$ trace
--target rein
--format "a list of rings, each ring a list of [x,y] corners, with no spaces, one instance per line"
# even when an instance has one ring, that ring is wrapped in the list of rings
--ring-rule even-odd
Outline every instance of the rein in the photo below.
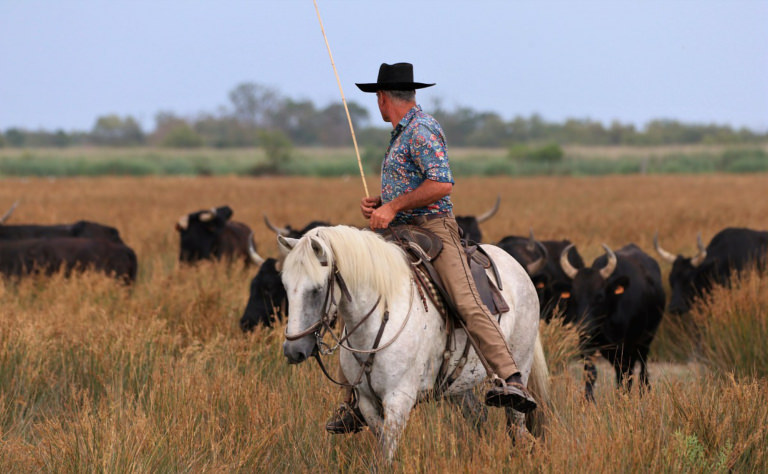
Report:
[[[382,298],[380,295],[370,310],[349,331],[345,328],[343,337],[339,338],[332,330],[338,315],[338,303],[335,297],[335,286],[338,285],[343,297],[352,302],[352,296],[334,261],[327,280],[323,306],[323,313],[318,321],[297,334],[288,334],[286,327],[285,336],[286,341],[295,341],[313,333],[317,339],[317,344],[321,349],[313,354],[325,377],[336,385],[352,388],[358,386],[364,374],[373,394],[370,379],[370,374],[375,354],[388,347],[397,340],[409,321],[413,302],[413,292],[411,292],[408,312],[401,326],[392,338],[383,345],[379,346],[385,328],[389,320],[389,313],[386,308],[372,348],[368,350],[352,348],[348,343],[349,338],[378,308]],[[367,355],[366,360],[362,362],[355,358],[361,366],[361,370],[356,380],[350,384],[337,381],[330,375],[322,361],[321,355],[329,355],[336,351],[339,347],[355,354]],[[335,341],[335,346],[330,347],[322,341],[326,333],[330,333]]]

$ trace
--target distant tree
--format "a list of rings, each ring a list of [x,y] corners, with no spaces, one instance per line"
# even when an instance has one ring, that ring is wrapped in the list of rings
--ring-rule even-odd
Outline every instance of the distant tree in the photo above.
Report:
[[[319,141],[319,134],[322,126],[318,117],[318,113],[313,102],[309,100],[295,101],[287,98],[271,119],[275,128],[282,130],[286,133],[295,144],[306,145],[316,145]]]
[[[155,117],[156,126],[154,131],[150,136],[148,141],[152,144],[165,147],[178,148],[191,148],[200,147],[205,144],[203,137],[199,135],[185,119],[177,116],[171,112],[159,112]]]
[[[613,121],[607,132],[608,142],[610,145],[633,144],[637,139],[637,132],[633,124],[625,125],[617,121]]]
[[[4,136],[2,132],[0,132],[0,148],[6,147],[5,146],[5,140]]]
[[[198,134],[186,123],[182,122],[171,127],[161,141],[161,145],[165,147],[178,148],[196,148],[204,146],[204,139]]]
[[[343,104],[335,103],[326,107],[318,113],[317,118],[319,127],[318,136],[320,144],[327,146],[344,146],[352,144],[351,134],[349,124]],[[353,127],[360,128],[359,124],[368,121],[368,111],[361,106],[355,103],[347,103]]]
[[[94,143],[99,145],[114,146],[134,146],[144,144],[144,135],[137,121],[132,117],[128,116],[123,119],[116,115],[107,115],[98,118],[91,132],[91,137]]]
[[[5,131],[5,138],[9,146],[14,147],[21,147],[25,145],[25,134],[23,130],[16,128],[11,128]]]
[[[564,157],[564,153],[561,147],[555,143],[550,143],[538,147],[534,147],[523,144],[516,144],[510,147],[508,153],[508,158],[519,161],[526,161],[540,163],[553,164],[562,161]]]
[[[474,130],[467,136],[465,141],[467,146],[480,147],[501,147],[510,140],[509,127],[497,113],[483,113],[476,116],[477,123]]]
[[[231,116],[222,115],[222,116],[205,115],[198,118],[193,124],[193,128],[204,140],[207,145],[218,148],[247,147],[258,146],[258,141],[257,131],[254,127],[242,123],[235,118]]]
[[[52,138],[52,142],[53,146],[58,147],[66,147],[71,144],[71,140],[68,134],[59,128],[54,134]]]
[[[254,127],[265,128],[270,128],[272,125],[272,117],[280,107],[283,100],[279,95],[277,91],[268,87],[254,83],[249,82],[240,84],[233,89],[229,94],[229,98],[234,108],[234,116],[240,121]]]
[[[259,132],[259,141],[262,148],[264,149],[267,160],[266,164],[258,169],[262,172],[273,173],[282,171],[291,159],[292,145],[286,134],[278,130],[263,130]]]

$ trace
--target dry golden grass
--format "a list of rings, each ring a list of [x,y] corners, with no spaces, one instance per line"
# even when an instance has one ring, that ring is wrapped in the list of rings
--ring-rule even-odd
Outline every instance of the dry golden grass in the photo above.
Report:
[[[115,225],[139,257],[139,278],[134,288],[123,288],[101,275],[0,282],[0,466],[8,471],[107,472],[312,472],[380,470],[402,472],[487,472],[498,471],[577,472],[655,471],[686,472],[765,471],[768,465],[768,387],[763,379],[721,379],[696,366],[664,363],[651,366],[653,390],[643,396],[614,391],[612,369],[601,363],[596,405],[584,404],[578,364],[567,364],[573,352],[574,333],[553,326],[542,328],[551,368],[553,401],[545,437],[530,447],[515,446],[503,433],[503,416],[492,409],[488,424],[477,433],[449,403],[426,403],[413,412],[394,466],[380,467],[373,436],[367,431],[355,436],[329,437],[322,428],[340,396],[313,365],[287,366],[281,354],[281,329],[241,335],[237,322],[247,299],[249,279],[256,271],[212,262],[185,269],[177,265],[178,240],[173,226],[179,215],[226,203],[235,210],[234,218],[252,226],[262,255],[277,255],[273,234],[261,223],[264,212],[277,224],[301,226],[313,219],[363,226],[357,205],[363,191],[358,176],[347,179],[209,178],[133,178],[4,180],[0,186],[1,211],[19,198],[23,201],[8,223],[60,223],[87,219]],[[658,228],[663,246],[673,252],[694,253],[696,232],[702,231],[705,241],[726,225],[768,229],[768,176],[601,177],[597,178],[462,179],[454,190],[457,214],[478,214],[489,208],[498,193],[503,197],[500,213],[482,227],[489,242],[533,228],[539,238],[570,238],[588,261],[599,255],[602,241],[615,248],[633,241],[652,254],[652,235]],[[664,360],[670,351],[657,349],[655,358]],[[375,189],[376,178],[368,178],[369,188]],[[665,278],[670,265],[661,263]]]

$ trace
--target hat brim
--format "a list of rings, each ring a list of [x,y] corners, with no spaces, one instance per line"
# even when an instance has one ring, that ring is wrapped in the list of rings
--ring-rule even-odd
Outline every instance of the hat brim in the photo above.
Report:
[[[362,92],[376,92],[380,90],[411,90],[420,89],[433,86],[436,84],[434,83],[430,84],[415,82],[394,82],[392,83],[356,83],[356,85]]]

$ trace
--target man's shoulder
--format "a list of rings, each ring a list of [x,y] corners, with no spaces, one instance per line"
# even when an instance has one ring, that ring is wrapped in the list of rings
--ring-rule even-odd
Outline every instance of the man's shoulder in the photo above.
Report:
[[[418,111],[415,116],[413,121],[415,130],[423,128],[427,129],[433,133],[437,132],[442,133],[442,128],[436,118],[431,115],[427,113],[422,111]]]

